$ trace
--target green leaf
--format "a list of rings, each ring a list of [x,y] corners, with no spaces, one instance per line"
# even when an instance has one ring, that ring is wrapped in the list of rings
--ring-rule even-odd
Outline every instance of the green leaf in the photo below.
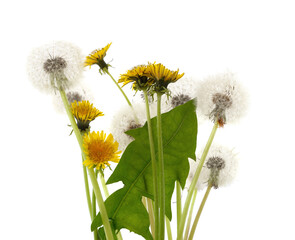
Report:
[[[114,182],[123,181],[124,187],[113,193],[105,202],[109,218],[112,219],[115,229],[127,228],[129,230],[141,235],[148,240],[153,238],[149,231],[149,219],[148,214],[141,200],[143,196],[153,199],[153,180],[147,124],[140,128],[131,130],[126,133],[136,139],[128,145],[118,165],[106,184],[116,183]],[[169,112],[162,115],[163,146],[163,150],[165,169],[165,212],[167,217],[171,220],[172,216],[171,209],[171,199],[175,185],[175,181],[179,181],[183,189],[184,188],[189,169],[189,165],[188,158],[195,159],[195,155],[197,131],[197,119],[195,111],[194,99],[185,104],[177,107]],[[157,156],[157,144],[156,133],[157,119],[153,117],[152,122],[154,142]],[[100,214],[98,214],[92,223],[91,230],[95,229],[102,225]]]
[[[105,233],[104,227],[100,227],[102,228],[99,228],[97,232],[98,238],[98,240],[107,240]],[[113,235],[114,239],[114,240],[118,240],[118,239],[115,232],[114,227],[112,223],[113,222],[110,222]]]

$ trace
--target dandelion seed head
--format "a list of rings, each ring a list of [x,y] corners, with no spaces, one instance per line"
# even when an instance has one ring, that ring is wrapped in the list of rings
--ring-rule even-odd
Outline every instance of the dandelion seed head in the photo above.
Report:
[[[232,73],[228,72],[227,73],[210,76],[203,81],[198,84],[196,94],[198,102],[197,103],[197,109],[198,115],[208,119],[214,120],[217,118],[220,123],[233,123],[237,122],[240,118],[244,116],[247,110],[248,104],[248,97],[242,85],[236,80],[236,76]]]
[[[134,140],[132,137],[125,133],[126,131],[137,128],[141,127],[145,124],[146,120],[146,114],[145,103],[141,103],[133,104],[133,109],[128,106],[122,107],[114,116],[111,125],[111,131],[115,139],[118,141],[119,145],[119,150],[124,151],[130,142]],[[151,116],[153,118],[156,114],[156,104],[152,103],[150,106]],[[134,113],[134,111],[136,114],[136,119]]]
[[[51,73],[59,72],[66,68],[67,64],[65,60],[61,57],[57,57],[53,58],[50,58],[45,61],[43,65],[44,71],[50,74]]]
[[[173,108],[174,108],[187,102],[192,99],[191,98],[191,97],[187,95],[183,94],[178,94],[180,95],[173,96],[171,99],[171,104]]]
[[[233,150],[221,145],[217,144],[212,144],[210,149],[206,158],[197,183],[196,187],[199,191],[207,187],[209,181],[211,181],[214,188],[223,187],[230,185],[236,177],[239,161],[237,154]],[[188,188],[190,185],[197,169],[200,160],[198,157],[197,161],[190,160],[190,171],[187,180],[186,187]],[[204,150],[203,148],[198,155],[199,157]]]
[[[43,92],[48,93],[54,93],[60,86],[66,90],[76,85],[80,80],[82,76],[83,70],[83,56],[80,49],[68,42],[58,41],[33,49],[31,53],[28,58],[27,65],[28,78],[36,88]]]

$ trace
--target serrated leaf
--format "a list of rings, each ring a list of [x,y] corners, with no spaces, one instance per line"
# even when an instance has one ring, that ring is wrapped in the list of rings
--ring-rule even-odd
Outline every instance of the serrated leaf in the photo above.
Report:
[[[108,184],[123,181],[124,187],[113,193],[105,202],[109,218],[112,219],[115,229],[127,228],[129,230],[141,235],[147,240],[152,239],[149,229],[149,219],[148,214],[141,200],[143,196],[153,199],[153,180],[147,124],[140,128],[131,130],[126,133],[136,139],[128,145],[117,167],[107,182]],[[169,112],[162,115],[163,146],[163,150],[165,169],[165,212],[167,217],[171,220],[172,216],[171,209],[171,199],[175,185],[175,181],[179,181],[183,189],[184,188],[189,169],[189,165],[188,158],[195,159],[196,140],[197,132],[197,119],[195,111],[194,99],[185,104],[177,107]],[[157,131],[156,127],[157,125],[156,118],[152,118],[154,142],[157,156]],[[102,225],[100,214],[94,219],[91,228],[92,230]]]

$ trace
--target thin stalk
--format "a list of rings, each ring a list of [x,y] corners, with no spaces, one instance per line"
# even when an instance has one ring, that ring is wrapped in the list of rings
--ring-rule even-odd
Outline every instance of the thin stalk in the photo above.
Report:
[[[192,227],[188,240],[193,240],[193,238],[197,225],[203,209],[210,192],[211,188],[212,188],[212,184],[210,183],[209,183],[205,194],[203,198],[197,213],[196,217],[192,226]]]
[[[92,207],[90,194],[89,185],[87,173],[86,167],[83,165],[82,164],[83,168],[83,172],[85,187],[86,194],[88,207],[91,219],[92,220],[93,220],[92,217]],[[82,158],[82,162],[84,161]]]
[[[179,226],[181,218],[182,212],[182,208],[181,193],[181,187],[179,182],[177,180],[176,185],[176,200],[177,206],[176,204],[177,216],[177,227]],[[178,232],[178,229],[177,230]]]
[[[68,100],[66,96],[65,91],[63,89],[59,89],[61,97],[69,119],[72,127],[75,134],[81,150],[83,156],[84,154],[83,149],[83,139],[77,125],[73,115],[72,112],[71,108],[68,102]],[[83,157],[84,160],[84,155]]]
[[[155,240],[158,240],[159,226],[159,200],[158,179],[157,166],[155,150],[153,136],[152,132],[152,128],[148,100],[147,92],[144,90],[143,92],[144,94],[146,106],[147,122],[148,126],[148,130],[150,147],[151,156],[152,168],[153,178],[154,202],[155,207],[154,205],[155,212],[154,210],[155,220]]]
[[[146,198],[148,209],[150,223],[151,227],[151,232],[154,239],[155,237],[155,220],[153,208],[153,204],[151,199],[147,198]]]
[[[94,192],[93,190],[92,197],[92,222],[95,217],[96,215],[96,197]],[[98,233],[96,228],[93,232],[94,236],[94,240],[98,240]]]
[[[129,106],[132,108],[135,120],[139,125],[139,121],[136,114],[130,101],[127,96],[123,90],[119,85],[117,82],[109,72],[107,68],[104,68],[103,71],[108,74],[118,88],[123,95]]]
[[[103,68],[105,69],[103,71],[109,75],[120,91],[123,95],[129,106],[132,107],[132,105],[130,101],[125,93],[122,89],[117,82],[109,72],[107,68]]]
[[[93,168],[88,168],[88,172],[91,180],[94,192],[96,197],[100,212],[107,240],[111,240],[115,239],[113,237],[112,231],[109,220],[106,208],[105,207],[102,196]]]
[[[190,209],[188,219],[186,225],[186,230],[184,238],[184,240],[187,240],[191,224],[191,221],[194,207],[195,201],[197,195],[197,191],[196,188],[193,194],[192,200],[190,205]]]
[[[98,173],[101,183],[104,193],[106,199],[107,198],[109,197],[109,192],[107,187],[106,184],[103,174],[100,170]],[[118,240],[123,240],[122,237],[120,230],[116,235]]]
[[[66,95],[64,90],[62,88],[58,88],[67,114],[74,132],[77,140],[81,149],[82,159],[85,159],[85,154],[83,150],[83,138],[74,118]],[[89,172],[93,187],[95,191],[96,195],[99,199],[99,195],[100,191],[95,176],[93,169],[89,170]],[[108,221],[107,221],[105,226],[105,230],[106,234],[108,240],[113,240],[113,237],[110,225]],[[100,201],[100,203],[98,199],[100,209],[105,208],[103,201]],[[108,218],[105,210],[102,214],[103,216],[104,214],[104,218],[102,217],[104,219],[103,224],[106,219],[108,220]],[[92,211],[90,211],[90,215],[92,216]],[[95,187],[95,181],[97,185]],[[101,200],[102,200],[101,194],[100,193]],[[88,182],[88,178],[87,177],[87,182]],[[85,176],[84,179],[85,181]],[[90,197],[90,192],[89,195]],[[86,175],[87,176],[87,172]]]
[[[159,191],[160,213],[159,219],[160,223],[159,230],[159,239],[165,239],[165,182],[164,167],[163,148],[162,133],[161,112],[161,98],[162,94],[161,93],[157,93],[157,129],[158,149],[158,160],[159,178],[158,187]]]
[[[215,121],[215,123],[213,127],[210,135],[204,150],[203,152],[199,163],[193,179],[189,189],[188,193],[183,210],[183,211],[179,228],[178,237],[177,235],[177,240],[182,240],[184,227],[188,211],[189,207],[192,197],[196,184],[205,161],[207,155],[212,143],[218,127],[218,121]]]
[[[105,198],[108,198],[109,196],[109,192],[107,187],[106,184],[104,177],[101,171],[99,171],[99,176],[102,187],[104,192]]]
[[[172,240],[172,234],[170,222],[167,216],[165,216],[166,223],[166,227],[167,231],[168,240]]]

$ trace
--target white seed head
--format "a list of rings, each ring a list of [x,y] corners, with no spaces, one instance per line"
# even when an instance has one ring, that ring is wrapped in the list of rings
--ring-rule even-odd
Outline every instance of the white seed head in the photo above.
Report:
[[[166,95],[163,96],[162,106],[163,112],[165,112],[169,111],[174,108],[185,103],[190,100],[191,100],[196,97],[196,90],[197,85],[196,81],[192,78],[185,77],[180,79],[176,82],[168,85],[168,91],[169,89],[171,96],[170,94],[168,100]]]
[[[90,89],[86,87],[86,85],[81,82],[79,84],[66,90],[66,95],[70,105],[71,105],[72,102],[77,101],[87,100],[91,102],[92,103],[94,99]],[[55,110],[59,113],[66,113],[65,108],[59,92],[57,92],[57,93],[53,95],[53,103]]]
[[[196,187],[199,191],[207,187],[209,181],[213,178],[214,182],[212,186],[216,188],[230,185],[233,181],[236,175],[238,167],[239,160],[236,154],[231,150],[223,146],[216,144],[212,144],[205,161],[198,180]],[[197,161],[190,160],[190,171],[187,180],[186,187],[189,187],[191,183],[195,173],[200,160],[198,158]],[[203,148],[199,155],[202,156]]]
[[[146,112],[145,103],[136,103],[138,104],[133,104],[133,109],[128,106],[121,108],[119,112],[118,112],[114,115],[113,120],[111,124],[111,131],[114,137],[119,144],[119,150],[123,152],[130,142],[134,140],[133,138],[125,133],[126,131],[140,127],[141,127],[145,124],[146,120]],[[157,104],[154,103],[150,104],[150,108],[151,118],[155,116],[156,114],[156,105]],[[138,122],[136,119],[134,113],[136,113],[136,118],[137,116]]]
[[[33,85],[40,90],[47,93],[51,93],[55,92],[56,88],[58,87],[56,81],[59,81],[60,86],[66,89],[75,85],[81,79],[83,71],[83,56],[79,48],[67,42],[57,41],[34,49],[31,53],[28,58],[27,67],[28,76]]]
[[[248,102],[247,95],[242,86],[236,79],[235,75],[229,72],[228,73],[211,76],[206,79],[198,84],[197,91],[197,112],[206,117],[207,118],[214,119],[220,116],[225,123],[233,123],[240,119],[247,111]]]

